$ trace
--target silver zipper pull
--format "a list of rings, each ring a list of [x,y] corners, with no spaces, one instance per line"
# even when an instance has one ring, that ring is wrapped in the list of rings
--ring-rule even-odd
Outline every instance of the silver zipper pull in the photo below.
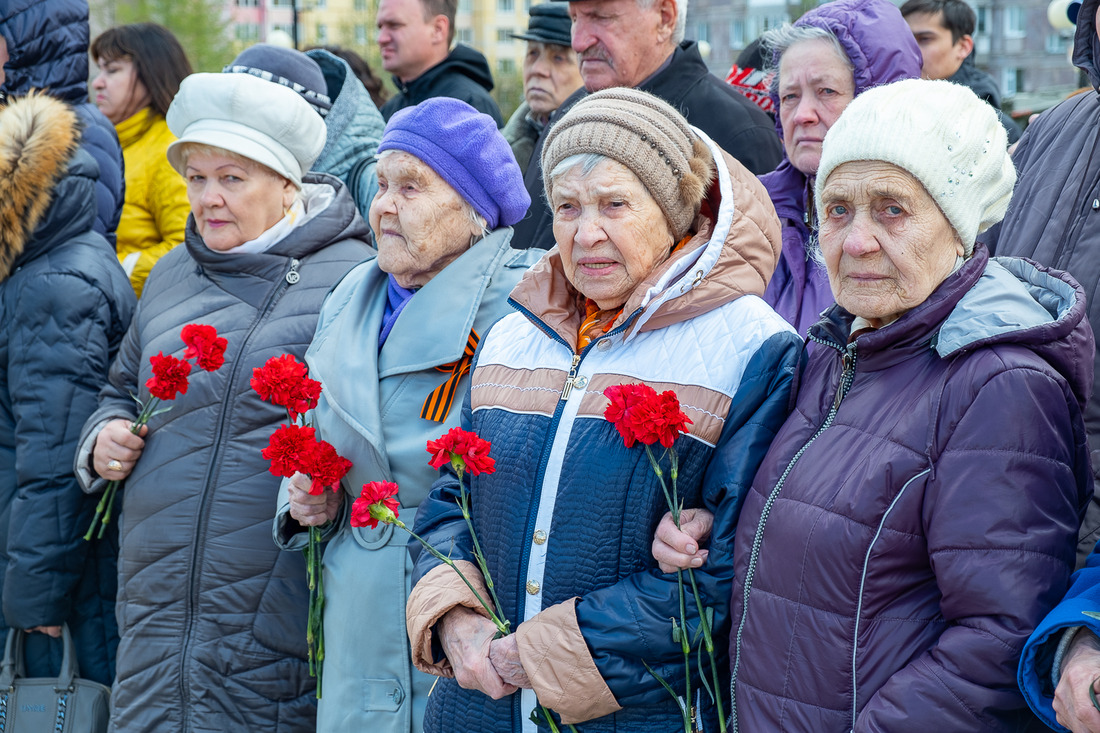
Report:
[[[295,258],[291,262],[291,268],[287,273],[285,277],[286,282],[291,285],[296,284],[300,279],[300,275],[297,271],[301,261]]]

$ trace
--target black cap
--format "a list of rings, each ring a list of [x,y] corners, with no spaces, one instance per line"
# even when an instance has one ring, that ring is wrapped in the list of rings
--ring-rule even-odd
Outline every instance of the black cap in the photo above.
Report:
[[[513,38],[571,47],[571,22],[566,3],[544,2],[531,7],[529,13],[529,26],[525,33],[511,34]]]

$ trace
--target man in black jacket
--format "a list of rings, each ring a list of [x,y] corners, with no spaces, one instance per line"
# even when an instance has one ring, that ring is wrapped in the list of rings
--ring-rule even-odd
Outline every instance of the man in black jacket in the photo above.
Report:
[[[578,54],[584,86],[557,109],[539,140],[524,178],[533,203],[527,217],[517,225],[513,246],[548,249],[555,245],[552,229],[552,215],[545,201],[540,160],[544,137],[554,122],[586,94],[614,86],[635,87],[664,99],[756,175],[773,170],[781,159],[781,147],[772,121],[763,111],[707,70],[695,42],[683,41],[687,0],[571,0],[569,8],[572,19],[572,47]]]
[[[415,105],[429,98],[443,96],[456,98],[491,116],[499,129],[504,123],[499,108],[489,93],[494,86],[486,57],[472,48],[460,43],[451,49],[455,34],[454,24],[458,0],[380,0],[377,13],[378,43],[384,69],[391,73],[398,93],[384,104],[380,111],[387,121],[398,110]]]

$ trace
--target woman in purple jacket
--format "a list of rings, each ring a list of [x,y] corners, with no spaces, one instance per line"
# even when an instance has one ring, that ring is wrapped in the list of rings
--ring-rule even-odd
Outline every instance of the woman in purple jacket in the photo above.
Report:
[[[820,251],[837,302],[808,333],[819,346],[809,357],[794,410],[771,445],[744,503],[734,541],[731,657],[733,729],[745,731],[1018,731],[1036,723],[1015,683],[1015,669],[1027,636],[1061,597],[1073,566],[1077,526],[1093,484],[1081,410],[1092,386],[1093,335],[1085,318],[1084,292],[1068,275],[1017,259],[991,260],[974,237],[1004,216],[1016,177],[995,112],[965,87],[941,81],[906,80],[868,91],[846,108],[824,142],[815,193],[820,229]],[[689,537],[672,532],[666,519],[653,550],[665,568],[671,562],[702,563]]]
[[[782,223],[783,254],[763,298],[804,336],[834,299],[824,271],[810,256],[814,236],[813,189],[825,134],[852,99],[873,86],[920,76],[922,58],[911,31],[896,7],[887,0],[835,0],[805,14],[793,25],[784,25],[763,35],[779,73],[771,97],[778,112],[777,125],[784,147],[784,159],[775,171],[761,176]]]

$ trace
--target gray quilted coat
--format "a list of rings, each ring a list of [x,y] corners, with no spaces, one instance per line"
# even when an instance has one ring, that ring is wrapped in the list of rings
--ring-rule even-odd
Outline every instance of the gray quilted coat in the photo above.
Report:
[[[270,529],[279,483],[260,454],[271,433],[287,416],[259,399],[249,386],[253,368],[284,352],[302,358],[315,329],[320,306],[330,287],[374,251],[367,245],[368,231],[345,188],[332,176],[311,174],[304,180],[335,188],[335,199],[321,215],[305,221],[265,254],[221,255],[205,248],[190,218],[185,242],[155,265],[95,413],[86,424],[82,442],[85,449],[105,419],[135,416],[134,395],[146,400],[151,354],[181,354],[180,328],[189,323],[211,324],[229,341],[225,364],[218,372],[193,372],[187,394],[178,396],[171,410],[153,418],[143,454],[124,487],[120,523],[118,617],[121,637],[112,700],[112,731],[312,732],[315,713],[314,682],[308,674],[305,643],[307,589],[302,555],[282,552],[271,542]]]

